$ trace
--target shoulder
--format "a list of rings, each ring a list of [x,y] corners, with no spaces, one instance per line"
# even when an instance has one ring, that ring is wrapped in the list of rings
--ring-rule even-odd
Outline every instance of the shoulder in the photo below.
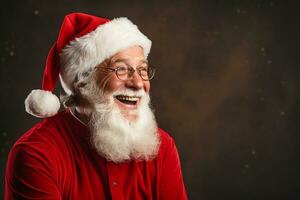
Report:
[[[21,136],[15,143],[12,147],[9,153],[7,163],[7,168],[14,170],[19,173],[20,173],[26,169],[30,170],[32,167],[38,169],[49,169],[54,167],[62,157],[67,150],[67,146],[64,134],[61,126],[65,123],[65,115],[63,111],[54,116],[49,118],[44,119],[40,122],[35,125]]]
[[[63,116],[62,118],[63,113],[60,113],[52,117],[44,119],[36,124],[23,134],[16,142],[14,146],[19,145],[27,145],[32,144],[32,142],[46,143],[50,140],[55,138],[58,134],[59,130],[59,123],[62,122],[63,118]]]
[[[176,148],[175,143],[173,137],[168,134],[170,133],[168,133],[164,130],[162,128],[158,128],[159,133],[160,137],[160,143],[159,154],[164,154],[168,152],[174,150],[172,149]]]
[[[159,135],[161,140],[161,144],[164,145],[169,145],[175,142],[174,141],[174,140],[172,136],[167,132],[161,128],[158,128]]]
[[[58,149],[62,147],[64,142],[64,138],[63,133],[64,131],[62,127],[67,122],[64,122],[68,119],[64,117],[65,113],[61,112],[54,116],[49,118],[44,119],[40,122],[36,124],[21,136],[15,143],[11,149],[10,156],[23,155],[22,151],[23,152],[32,154],[43,155],[50,158],[58,151]]]

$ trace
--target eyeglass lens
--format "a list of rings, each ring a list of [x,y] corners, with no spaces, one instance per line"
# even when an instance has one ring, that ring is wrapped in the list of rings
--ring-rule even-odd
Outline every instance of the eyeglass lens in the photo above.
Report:
[[[116,69],[116,73],[117,77],[121,80],[126,80],[130,79],[133,75],[135,71],[137,71],[141,78],[146,81],[151,80],[154,76],[154,68],[153,68],[149,66],[148,68],[144,67],[137,68],[136,70],[131,67],[120,67]]]

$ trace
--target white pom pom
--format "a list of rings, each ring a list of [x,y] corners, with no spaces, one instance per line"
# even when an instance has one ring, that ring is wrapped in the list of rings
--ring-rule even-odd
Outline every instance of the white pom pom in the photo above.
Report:
[[[32,90],[30,94],[27,97],[25,101],[25,108],[28,113],[32,115],[40,118],[44,118],[54,116],[58,111],[60,107],[60,102],[57,96],[56,96],[49,91],[42,90],[36,89],[38,90]]]

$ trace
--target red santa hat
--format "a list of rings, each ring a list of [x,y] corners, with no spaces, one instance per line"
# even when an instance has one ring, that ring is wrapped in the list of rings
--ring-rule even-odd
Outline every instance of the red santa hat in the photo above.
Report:
[[[149,54],[151,46],[151,42],[144,34],[140,32],[137,26],[133,24],[130,20],[124,17],[111,20],[81,13],[73,13],[66,16],[65,17],[57,40],[51,48],[47,58],[43,77],[42,90],[38,89],[32,90],[25,100],[25,108],[28,113],[41,118],[49,117],[55,115],[58,111],[60,107],[60,102],[57,96],[52,93],[59,78],[63,88],[68,95],[72,94],[74,89],[73,84],[78,75],[82,74],[92,69],[99,64],[116,53],[134,45],[138,45],[143,48],[145,57]]]

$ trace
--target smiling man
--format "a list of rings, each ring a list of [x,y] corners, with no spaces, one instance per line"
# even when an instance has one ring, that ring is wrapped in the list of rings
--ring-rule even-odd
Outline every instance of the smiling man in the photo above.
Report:
[[[150,107],[150,80],[155,76],[155,68],[150,66],[147,59],[151,46],[151,42],[128,18],[118,18],[111,20],[81,13],[73,13],[66,16],[62,25],[58,38],[48,54],[43,80],[43,90],[33,90],[25,100],[26,111],[31,114],[45,119],[33,127],[16,142],[11,151],[8,158],[5,181],[5,199],[115,199],[119,200],[152,199],[170,200],[175,199],[187,199],[177,150],[173,139],[164,131],[158,127],[153,113]],[[61,103],[52,92],[59,78],[66,95],[60,99],[65,108],[58,112]]]

